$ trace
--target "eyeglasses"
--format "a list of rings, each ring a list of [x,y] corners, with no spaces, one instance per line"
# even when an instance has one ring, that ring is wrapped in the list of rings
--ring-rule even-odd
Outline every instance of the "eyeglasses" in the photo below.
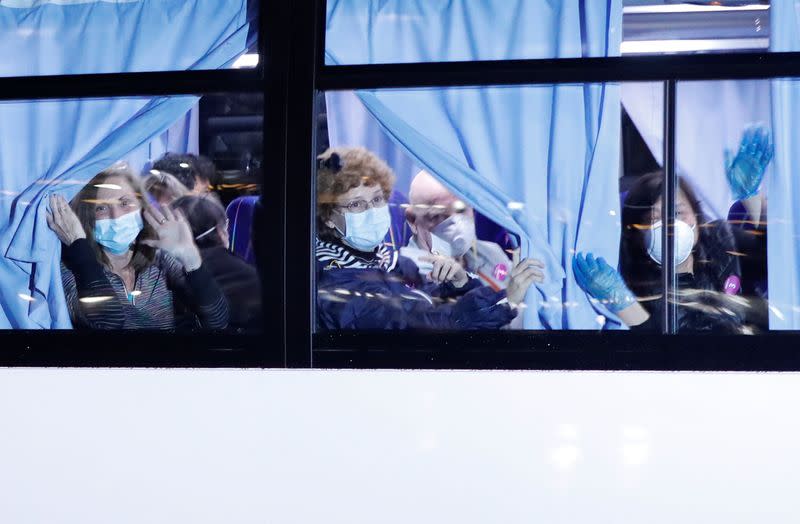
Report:
[[[388,203],[383,195],[379,195],[368,201],[364,200],[355,200],[343,205],[337,205],[336,207],[345,209],[347,212],[354,213],[362,213],[371,207],[378,208],[385,206]]]

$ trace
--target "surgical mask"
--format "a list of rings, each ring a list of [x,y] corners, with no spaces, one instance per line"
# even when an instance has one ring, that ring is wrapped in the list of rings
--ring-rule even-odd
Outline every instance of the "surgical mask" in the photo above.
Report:
[[[676,267],[687,260],[691,253],[695,242],[694,226],[690,226],[685,222],[680,220],[676,220],[674,226],[674,263]],[[657,221],[650,230],[645,232],[645,240],[649,256],[658,264],[662,265],[662,243],[663,225],[661,221]]]
[[[388,206],[383,206],[379,207],[372,207],[361,213],[344,213],[346,228],[346,234],[339,231],[342,236],[342,241],[349,246],[359,251],[366,252],[372,251],[382,243],[389,230],[391,223],[391,219]]]
[[[460,257],[467,253],[476,240],[475,224],[473,219],[462,213],[456,213],[435,227],[431,232],[431,252],[437,254],[452,257]]]
[[[143,228],[143,222],[140,210],[139,211],[129,213],[117,218],[102,219],[95,221],[94,234],[95,241],[112,254],[119,255],[125,253],[136,239]]]

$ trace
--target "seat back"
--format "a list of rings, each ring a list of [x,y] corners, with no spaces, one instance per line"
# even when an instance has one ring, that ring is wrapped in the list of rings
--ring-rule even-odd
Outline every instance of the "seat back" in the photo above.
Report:
[[[405,212],[408,202],[408,198],[402,193],[394,190],[390,196],[388,204],[391,217],[391,227],[385,238],[385,243],[393,249],[399,249],[407,245],[411,235],[411,231],[406,219]]]
[[[475,211],[475,217],[476,235],[479,240],[492,242],[498,244],[504,251],[508,252],[519,247],[519,242],[516,236],[510,233],[506,230],[487,217]]]
[[[253,249],[252,238],[253,216],[256,204],[258,200],[259,196],[244,196],[235,198],[228,206],[226,212],[229,221],[228,230],[230,241],[231,251],[242,259],[251,264],[255,264],[255,254]]]

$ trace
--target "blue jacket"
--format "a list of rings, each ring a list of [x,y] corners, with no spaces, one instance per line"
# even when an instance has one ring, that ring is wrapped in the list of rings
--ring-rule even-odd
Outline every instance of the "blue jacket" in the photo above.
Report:
[[[317,240],[316,252],[317,306],[318,328],[323,329],[404,329],[460,330],[497,329],[507,325],[517,314],[507,303],[505,291],[494,291],[475,278],[459,290],[450,284],[438,285],[424,282],[420,277],[418,268],[412,261],[383,246],[374,253],[360,253],[339,244]]]

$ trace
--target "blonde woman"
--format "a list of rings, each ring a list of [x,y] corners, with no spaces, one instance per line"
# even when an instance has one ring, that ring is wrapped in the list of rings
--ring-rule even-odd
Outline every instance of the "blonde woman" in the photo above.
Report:
[[[62,281],[72,321],[76,328],[105,329],[174,329],[178,327],[216,329],[226,328],[228,321],[228,307],[224,297],[211,275],[204,266],[190,228],[182,215],[171,211],[167,206],[158,211],[147,204],[139,178],[125,167],[116,166],[97,175],[77,194],[70,204],[60,195],[51,196],[48,224],[62,242]]]

